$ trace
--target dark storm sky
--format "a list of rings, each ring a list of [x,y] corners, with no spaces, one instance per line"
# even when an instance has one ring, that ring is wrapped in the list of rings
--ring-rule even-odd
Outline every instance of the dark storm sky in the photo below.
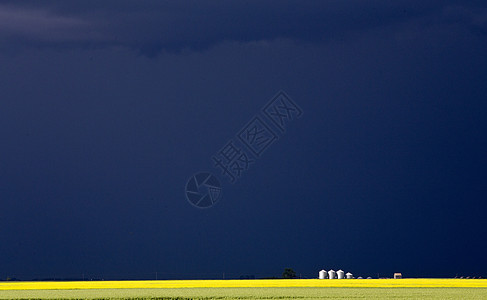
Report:
[[[306,277],[315,277],[320,269],[340,269],[364,276],[391,276],[394,271],[409,276],[487,276],[486,243],[487,173],[487,6],[484,1],[236,1],[130,1],[0,1],[0,278],[81,277],[81,273],[101,278],[146,278],[158,272],[160,278],[200,278],[244,275],[279,276],[287,266]],[[305,113],[290,124],[283,135],[232,185],[212,164],[211,158],[280,90],[286,91]],[[189,205],[183,190],[190,176],[200,171],[210,171],[221,179],[224,194],[215,206],[202,210]]]

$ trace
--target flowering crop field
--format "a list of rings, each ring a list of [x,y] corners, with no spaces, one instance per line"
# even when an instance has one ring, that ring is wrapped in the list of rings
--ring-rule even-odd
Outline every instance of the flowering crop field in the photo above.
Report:
[[[338,280],[299,279],[295,280],[186,280],[130,281],[91,281],[69,282],[0,282],[0,299],[343,299],[350,298],[373,299],[381,298],[410,299],[487,299],[487,279],[360,279]]]

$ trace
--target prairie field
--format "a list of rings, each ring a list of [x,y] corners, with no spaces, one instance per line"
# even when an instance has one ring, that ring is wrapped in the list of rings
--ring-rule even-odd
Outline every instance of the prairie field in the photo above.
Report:
[[[300,279],[296,280],[169,280],[147,281],[91,281],[69,282],[0,282],[0,299],[379,299],[487,299],[487,280],[483,279],[403,279],[397,280],[391,279],[335,280]]]

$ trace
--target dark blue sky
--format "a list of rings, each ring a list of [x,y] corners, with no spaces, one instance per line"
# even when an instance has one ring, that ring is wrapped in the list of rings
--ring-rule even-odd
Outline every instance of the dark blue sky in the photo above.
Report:
[[[27,279],[56,276],[60,277],[149,278],[158,272],[160,278],[201,278],[244,275],[279,276],[286,266],[307,277],[315,277],[320,269],[340,269],[364,276],[390,276],[396,271],[406,276],[487,276],[485,254],[487,182],[487,5],[477,1],[396,1],[392,4],[379,1],[279,1],[269,2],[185,1],[133,1],[123,5],[116,1],[22,1],[0,1],[0,278],[11,276]],[[284,90],[304,111],[233,185],[212,165],[212,157],[245,126],[279,90]],[[200,171],[211,171],[222,181],[222,197],[211,209],[196,209],[186,200],[184,190],[189,177]]]

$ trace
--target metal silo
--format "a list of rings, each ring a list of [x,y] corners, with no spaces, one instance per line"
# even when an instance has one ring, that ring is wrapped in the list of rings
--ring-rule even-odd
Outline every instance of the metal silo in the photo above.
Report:
[[[354,278],[352,273],[348,272],[347,274],[346,272],[346,279],[353,279]]]
[[[330,270],[329,272],[328,270],[328,279],[335,279],[336,277],[336,272],[334,270]]]
[[[327,277],[327,272],[326,270],[322,270],[320,271],[319,272],[319,279],[326,279]]]
[[[336,274],[337,274],[337,278],[340,279],[344,279],[344,274],[345,274],[343,270],[338,270]]]

